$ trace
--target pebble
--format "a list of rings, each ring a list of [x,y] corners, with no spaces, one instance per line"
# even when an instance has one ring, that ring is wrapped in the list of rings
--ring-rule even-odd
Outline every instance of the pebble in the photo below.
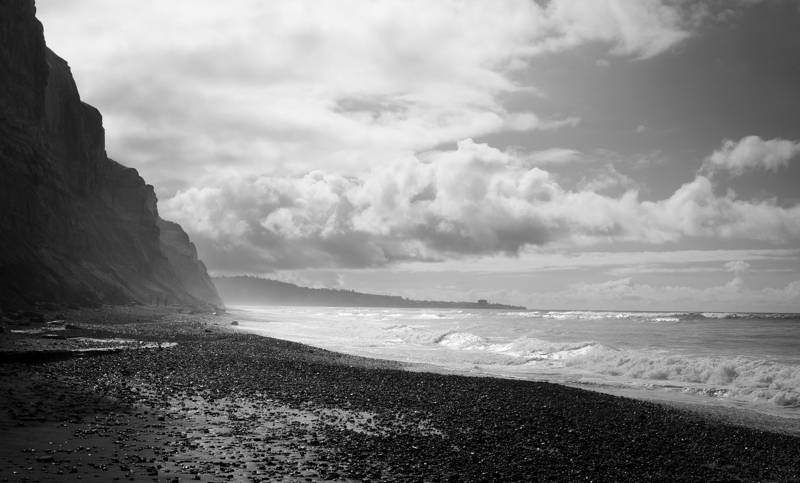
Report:
[[[224,329],[206,333],[207,327],[221,316],[175,314],[143,308],[110,308],[99,312],[83,310],[77,323],[89,332],[108,331],[109,335],[178,344],[169,350],[127,351],[95,358],[66,360],[26,367],[45,380],[67,378],[75,391],[58,404],[82,404],[104,412],[101,434],[115,435],[116,447],[135,452],[137,441],[124,438],[126,428],[158,438],[162,470],[148,460],[128,468],[140,475],[181,474],[174,482],[201,477],[206,481],[272,481],[282,478],[297,481],[493,482],[512,481],[791,481],[799,477],[800,438],[721,423],[666,406],[547,383],[407,371],[401,363],[348,356],[290,342]],[[21,423],[43,416],[33,408],[18,408]],[[51,383],[50,392],[55,395],[59,386]]]

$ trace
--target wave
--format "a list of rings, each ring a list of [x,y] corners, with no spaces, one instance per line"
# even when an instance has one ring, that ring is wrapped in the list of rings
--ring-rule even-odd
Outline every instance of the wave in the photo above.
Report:
[[[504,356],[503,363],[509,365],[518,365],[530,363],[534,361],[560,361],[585,354],[590,351],[603,346],[595,341],[583,342],[554,342],[528,337],[523,337],[510,342],[500,342],[469,332],[462,332],[454,330],[434,331],[425,331],[406,325],[400,324],[384,328],[393,333],[406,343],[410,343],[426,345],[434,345],[456,351],[476,351],[491,352],[497,355]]]
[[[459,352],[461,357],[470,352],[492,353],[492,357],[477,356],[476,363],[520,366],[525,365],[575,369],[594,374],[611,376],[629,381],[640,381],[646,385],[653,383],[662,386],[666,383],[687,393],[717,397],[732,397],[764,402],[786,407],[800,407],[800,366],[787,365],[765,360],[754,360],[741,357],[688,357],[641,350],[620,350],[594,341],[554,342],[525,336],[509,342],[501,342],[466,331],[455,330],[432,332],[404,325],[396,325],[388,328],[408,343],[436,346]]]
[[[395,324],[383,328],[383,330],[389,332],[401,341],[405,343],[418,344],[424,345],[431,344],[436,344],[448,335],[455,331],[449,330],[444,330],[436,331],[426,330],[404,324]]]
[[[536,318],[541,317],[541,312],[537,311],[530,312],[502,312],[495,314],[498,316],[504,316],[521,317]]]
[[[737,312],[707,312],[698,314],[701,317],[709,319],[757,319],[780,320],[800,320],[800,314],[796,313],[759,313]]]
[[[772,320],[800,320],[800,313],[761,313],[739,312],[648,312],[626,311],[530,311],[528,312],[505,312],[496,314],[500,316],[527,318],[536,318],[562,320],[640,319],[655,322],[678,322],[692,320],[715,319],[749,319]]]
[[[800,367],[763,360],[752,360],[739,357],[699,358],[672,356],[641,351],[620,351],[599,349],[564,360],[564,366],[628,379],[662,381],[684,384],[684,391],[721,397],[747,398],[756,401],[767,401],[776,405],[795,407],[800,406]]]
[[[488,339],[468,332],[448,332],[440,337],[434,342],[439,345],[457,350],[491,350],[493,344]]]
[[[445,314],[440,313],[438,314],[427,313],[423,313],[411,317],[411,318],[416,319],[420,319],[424,320],[429,319],[445,319],[452,318]]]

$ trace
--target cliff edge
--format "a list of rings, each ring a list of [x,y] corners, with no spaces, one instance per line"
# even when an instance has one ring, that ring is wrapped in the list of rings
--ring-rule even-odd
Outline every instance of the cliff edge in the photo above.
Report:
[[[45,46],[42,24],[35,17],[34,0],[6,0],[0,3],[0,208],[0,305],[28,305],[38,302],[77,303],[82,305],[144,303],[162,299],[193,305],[222,305],[222,301],[188,237],[178,225],[159,220],[155,190],[141,178],[136,170],[122,165],[107,157],[102,116],[98,110],[81,101],[68,64]]]

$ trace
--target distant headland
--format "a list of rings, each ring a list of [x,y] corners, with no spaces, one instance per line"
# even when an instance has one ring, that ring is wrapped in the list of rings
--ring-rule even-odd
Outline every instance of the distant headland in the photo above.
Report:
[[[453,302],[429,300],[412,300],[398,296],[380,295],[337,289],[318,289],[299,286],[291,283],[251,276],[234,276],[230,277],[211,277],[220,295],[227,305],[290,305],[313,306],[352,307],[422,308],[483,309],[518,310],[527,310],[525,307],[493,303],[483,300],[476,302]]]

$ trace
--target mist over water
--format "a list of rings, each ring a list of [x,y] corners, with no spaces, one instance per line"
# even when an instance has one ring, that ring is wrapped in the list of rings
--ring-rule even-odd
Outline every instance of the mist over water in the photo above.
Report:
[[[510,312],[483,310],[398,309],[301,307],[234,307],[230,311],[240,318],[240,328],[268,336],[299,342],[339,352],[370,357],[429,364],[445,370],[564,383],[634,397],[736,406],[785,416],[800,417],[800,314],[599,312],[587,311],[548,311]]]

